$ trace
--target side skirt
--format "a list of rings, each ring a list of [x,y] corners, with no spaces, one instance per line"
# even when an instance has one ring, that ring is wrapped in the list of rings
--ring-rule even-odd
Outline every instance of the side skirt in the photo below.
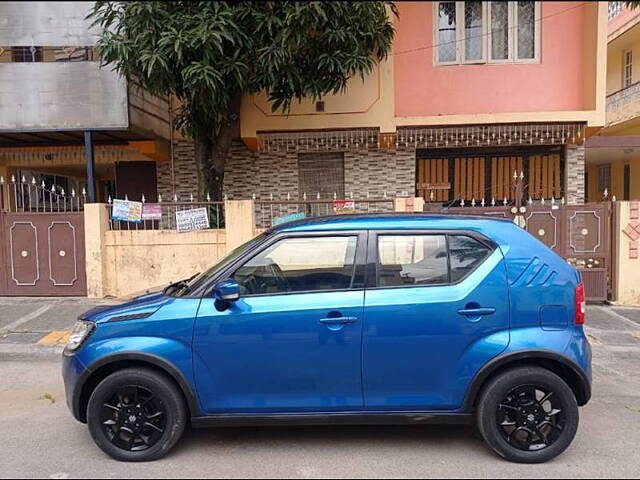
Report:
[[[254,426],[303,425],[397,425],[420,424],[468,424],[472,422],[474,416],[468,413],[434,412],[337,412],[315,413],[274,414],[266,415],[244,414],[225,414],[191,417],[191,425],[195,428],[219,427]]]

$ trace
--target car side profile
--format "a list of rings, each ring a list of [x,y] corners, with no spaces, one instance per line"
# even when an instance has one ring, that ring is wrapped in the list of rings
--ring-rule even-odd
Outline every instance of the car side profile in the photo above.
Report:
[[[588,403],[591,393],[591,350],[583,330],[585,312],[584,289],[578,272],[546,246],[510,221],[491,218],[417,214],[379,214],[375,215],[346,215],[302,220],[276,226],[234,250],[206,272],[117,306],[99,307],[80,316],[63,355],[63,373],[68,405],[76,419],[87,424],[96,445],[117,460],[142,461],[161,458],[176,444],[186,426],[212,427],[237,425],[407,423],[476,423],[481,436],[494,451],[512,462],[540,463],[559,455],[571,444],[578,427],[579,407]]]

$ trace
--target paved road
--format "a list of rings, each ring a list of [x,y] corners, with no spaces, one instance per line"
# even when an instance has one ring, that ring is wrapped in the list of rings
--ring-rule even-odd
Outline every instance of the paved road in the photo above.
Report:
[[[95,447],[85,426],[72,419],[65,406],[57,354],[52,356],[48,347],[28,344],[47,333],[47,329],[60,329],[61,325],[48,324],[30,339],[14,332],[0,341],[0,477],[100,478],[217,477],[487,477],[514,478],[615,477],[638,478],[640,471],[640,310],[589,307],[587,319],[594,348],[594,398],[581,412],[581,426],[574,443],[564,455],[544,465],[529,466],[512,464],[499,459],[476,438],[471,428],[433,426],[238,428],[189,431],[174,451],[165,459],[147,464],[125,464],[111,460]],[[74,310],[68,304],[61,302],[55,311]],[[0,300],[0,313],[6,311]],[[42,307],[40,302],[32,311]]]

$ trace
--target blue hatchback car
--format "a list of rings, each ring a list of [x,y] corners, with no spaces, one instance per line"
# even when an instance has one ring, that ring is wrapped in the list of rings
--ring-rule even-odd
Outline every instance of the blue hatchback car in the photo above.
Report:
[[[585,299],[579,273],[551,250],[510,221],[487,218],[414,214],[410,215],[352,215],[302,220],[275,227],[229,253],[210,270],[119,306],[99,307],[80,317],[64,352],[63,372],[68,404],[75,418],[86,423],[97,445],[117,460],[140,461],[160,458],[174,446],[189,423],[194,427],[238,425],[405,423],[461,423],[475,421],[488,446],[510,461],[543,462],[563,452],[573,440],[578,426],[578,407],[587,404],[591,394],[591,350],[583,330]]]

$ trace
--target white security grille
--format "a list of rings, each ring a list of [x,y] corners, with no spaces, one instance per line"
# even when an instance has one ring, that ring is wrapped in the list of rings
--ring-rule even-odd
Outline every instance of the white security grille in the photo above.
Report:
[[[476,1],[465,2],[465,61],[481,60],[483,56],[483,9],[482,2]]]
[[[504,2],[491,2],[491,58],[495,60],[504,60],[508,59],[509,53],[509,12],[508,3]]]
[[[532,1],[521,1],[517,3],[517,53],[518,59],[533,59],[535,56],[535,3]]]
[[[460,1],[456,2],[435,2],[434,15],[436,19],[434,34],[434,40],[437,46],[435,63],[445,65],[461,63],[508,62],[530,62],[539,60],[540,30],[540,2],[530,1],[507,2],[503,1],[482,2],[478,1]]]
[[[456,35],[456,2],[440,2],[438,10],[438,54],[439,62],[454,62],[457,60]]]

